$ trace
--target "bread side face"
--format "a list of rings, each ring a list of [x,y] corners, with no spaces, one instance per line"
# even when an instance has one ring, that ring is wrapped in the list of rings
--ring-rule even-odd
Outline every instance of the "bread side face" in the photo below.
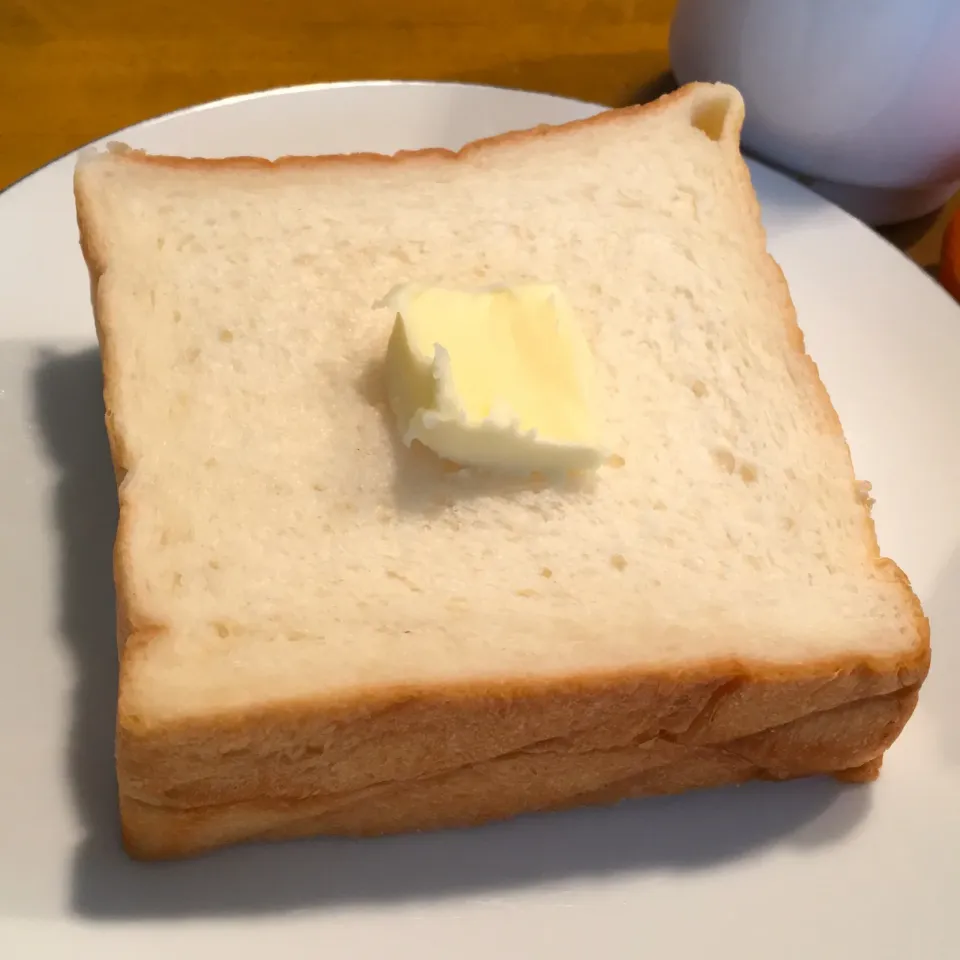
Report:
[[[283,804],[362,785],[390,762],[375,746],[379,737],[398,746],[397,782],[568,735],[615,690],[605,721],[635,736],[717,696],[733,719],[714,735],[747,736],[819,711],[918,686],[930,656],[926,623],[903,574],[879,557],[872,526],[835,414],[803,344],[783,277],[766,252],[756,204],[736,143],[743,107],[729,90],[693,87],[648,109],[612,112],[596,120],[471,146],[457,156],[435,151],[403,157],[208,162],[115,155],[86,161],[77,174],[78,214],[94,285],[112,449],[122,490],[116,561],[123,654],[117,759],[127,808],[253,802],[261,794]],[[391,319],[370,306],[389,286],[426,275],[456,283],[554,279],[565,287],[588,330],[606,387],[607,415],[622,465],[603,470],[594,485],[504,487],[480,477],[446,472],[433,458],[395,443],[377,373]],[[397,723],[409,704],[421,705],[421,725]],[[867,762],[852,751],[834,771]]]
[[[737,663],[711,664],[670,673],[635,671],[593,678],[572,676],[558,680],[499,683],[467,682],[458,687],[375,690],[322,707],[310,702],[248,712],[206,723],[193,721],[160,729],[125,724],[117,751],[127,796],[153,805],[192,808],[268,798],[290,801],[310,797],[347,795],[382,782],[403,783],[441,774],[501,756],[576,742],[580,749],[606,750],[659,739],[687,745],[711,745],[737,740],[843,706],[919,688],[928,670],[928,658],[922,656],[891,663],[803,664],[789,670],[756,675]],[[863,762],[851,760],[824,769],[843,769]]]
[[[338,794],[306,794],[290,800],[265,793],[251,800],[212,805],[155,804],[122,793],[121,808],[125,842],[132,855],[143,859],[176,858],[251,839],[281,839],[319,834],[365,836],[473,825],[526,812],[598,804],[760,779],[782,780],[826,772],[857,782],[876,778],[884,751],[894,740],[916,706],[916,689],[904,688],[892,693],[854,701],[745,737],[722,742],[701,743],[664,732],[655,737],[621,738],[596,729],[566,738],[549,739],[508,753],[408,781],[385,780]]]

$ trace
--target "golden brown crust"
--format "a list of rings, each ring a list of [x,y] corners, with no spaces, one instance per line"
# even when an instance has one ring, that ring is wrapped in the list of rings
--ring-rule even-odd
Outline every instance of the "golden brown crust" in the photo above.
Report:
[[[405,781],[550,742],[587,741],[599,749],[664,736],[684,744],[714,744],[744,737],[849,703],[917,688],[927,674],[928,654],[871,664],[859,658],[778,670],[740,664],[708,664],[686,671],[629,671],[593,677],[574,676],[527,682],[483,683],[353,691],[339,701],[308,700],[154,726],[145,724],[126,701],[124,675],[135,657],[130,649],[122,664],[117,751],[124,789],[130,796],[151,803],[188,807],[241,801],[266,796],[288,799],[356,790],[382,780]]]
[[[560,125],[541,125],[525,130],[513,131],[473,141],[456,150],[441,148],[427,148],[415,150],[403,150],[391,155],[365,152],[316,156],[283,156],[273,160],[260,157],[238,156],[222,158],[190,157],[150,154],[116,143],[110,145],[111,151],[122,154],[128,161],[175,170],[216,171],[230,170],[281,171],[299,168],[313,171],[320,166],[343,165],[354,166],[365,163],[377,165],[429,161],[452,161],[469,158],[501,145],[522,145],[547,136],[554,137],[586,127],[623,122],[638,114],[651,114],[664,111],[674,103],[693,98],[696,93],[712,88],[712,84],[692,83],[662,96],[654,102],[599,112],[594,116]],[[729,134],[738,137],[743,118],[735,118],[735,127],[730,127]]]
[[[114,420],[117,365],[103,288],[107,260],[89,215],[79,172],[76,193],[81,242],[90,273],[103,366],[107,432],[122,497],[115,553],[121,674],[117,734],[117,758],[124,837],[131,854],[146,857],[180,856],[239,840],[329,832],[367,834],[480,822],[522,812],[716,785],[762,776],[789,777],[829,771],[852,780],[875,777],[882,754],[905,724],[929,666],[929,626],[905,576],[889,561],[880,559],[872,523],[866,516],[865,537],[880,575],[899,580],[915,611],[917,642],[908,652],[883,659],[848,656],[785,668],[762,663],[713,662],[682,671],[632,670],[604,676],[572,676],[548,680],[352,692],[348,698],[298,701],[158,726],[145,722],[127,700],[127,678],[140,651],[163,626],[144,620],[129,587],[125,531],[131,509],[121,485],[131,459]],[[472,156],[496,143],[520,143],[549,134],[541,128],[473,143],[457,153],[433,150],[387,158],[371,155],[328,158],[192,160],[128,153],[131,162],[204,170],[312,168],[319,163],[394,162]],[[824,429],[842,435],[840,423],[812,360],[807,356],[785,280],[773,266],[797,366],[819,397]],[[765,246],[755,195],[736,146],[740,117],[725,135],[740,166],[739,180],[756,225],[757,241]],[[561,128],[612,122],[640,111],[658,111],[693,93],[686,87],[653,105],[612,112]]]
[[[917,698],[915,689],[907,689],[841,706],[747,737],[710,745],[678,742],[668,736],[600,748],[588,739],[546,743],[414,780],[382,782],[351,792],[294,799],[263,797],[246,801],[189,808],[155,805],[124,794],[120,795],[125,843],[132,856],[149,859],[179,857],[250,839],[282,839],[321,833],[363,836],[473,825],[526,812],[617,802],[624,799],[679,792],[760,778],[781,780],[827,772],[856,782],[873,778],[883,751],[895,738],[913,710]]]

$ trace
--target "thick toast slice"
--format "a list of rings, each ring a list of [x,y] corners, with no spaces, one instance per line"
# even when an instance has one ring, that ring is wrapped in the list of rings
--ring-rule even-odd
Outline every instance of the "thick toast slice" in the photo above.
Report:
[[[856,481],[840,425],[803,343],[784,278],[766,251],[757,203],[738,149],[743,102],[729,86],[692,85],[649,106],[475,143],[461,151],[317,158],[189,160],[113,151],[84,158],[76,171],[77,209],[103,356],[107,420],[122,502],[115,557],[121,656],[117,756],[124,834],[133,855],[178,856],[245,839],[327,832],[371,834],[478,822],[526,811],[772,776],[871,776],[912,710],[929,662],[928,625],[904,575],[878,552],[865,487]],[[390,288],[413,279],[468,284],[538,280],[562,284],[591,341],[616,456],[589,482],[511,481],[459,470],[399,443],[385,401],[381,364],[394,317],[374,305]]]

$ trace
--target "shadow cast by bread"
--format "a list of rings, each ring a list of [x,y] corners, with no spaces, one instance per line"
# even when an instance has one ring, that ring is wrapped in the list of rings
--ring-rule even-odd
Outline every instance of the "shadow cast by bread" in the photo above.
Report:
[[[960,724],[957,720],[955,679],[960,673],[960,643],[956,642],[960,620],[960,544],[958,544],[937,579],[929,599],[924,598],[937,638],[944,638],[934,644],[933,657],[936,666],[931,675],[929,694],[925,691],[924,701],[925,709],[935,715],[938,724],[944,761],[951,766],[960,765]]]
[[[99,353],[94,349],[72,354],[50,352],[41,354],[34,374],[34,404],[48,454],[54,459],[59,473],[53,513],[59,535],[60,599],[59,623],[61,636],[72,656],[76,672],[71,725],[66,762],[78,812],[88,832],[101,850],[119,850],[119,832],[116,811],[117,791],[113,749],[117,694],[116,617],[111,555],[118,517],[116,485],[105,431]]]

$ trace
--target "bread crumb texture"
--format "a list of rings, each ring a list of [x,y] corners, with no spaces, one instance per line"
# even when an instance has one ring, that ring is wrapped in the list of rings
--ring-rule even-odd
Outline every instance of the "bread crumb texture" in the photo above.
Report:
[[[850,654],[883,659],[919,643],[915,603],[892,564],[879,562],[871,523],[837,419],[802,344],[783,276],[769,256],[737,142],[739,101],[700,90],[647,111],[628,111],[545,134],[472,147],[457,156],[434,151],[393,161],[370,157],[265,164],[158,161],[127,153],[101,154],[80,163],[76,186],[85,249],[95,277],[113,447],[122,479],[117,571],[132,645],[122,697],[131,715],[148,724],[355,689],[516,677],[557,677],[718,661],[788,665]],[[449,465],[400,443],[386,405],[381,365],[394,317],[374,304],[397,284],[413,281],[468,285],[541,281],[562,286],[590,339],[613,456],[593,480],[507,481]]]

